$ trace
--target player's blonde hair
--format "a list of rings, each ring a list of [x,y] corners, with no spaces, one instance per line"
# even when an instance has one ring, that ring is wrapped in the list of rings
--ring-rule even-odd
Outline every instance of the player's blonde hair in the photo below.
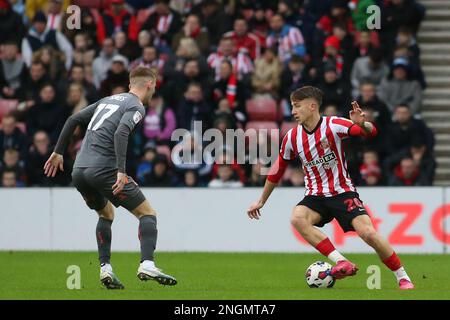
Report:
[[[142,86],[146,84],[147,82],[151,80],[151,81],[156,82],[158,72],[156,68],[141,66],[139,66],[130,71],[129,80],[131,86]]]

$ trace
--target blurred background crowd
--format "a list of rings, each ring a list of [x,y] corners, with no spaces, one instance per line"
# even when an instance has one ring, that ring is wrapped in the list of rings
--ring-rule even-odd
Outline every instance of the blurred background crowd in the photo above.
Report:
[[[265,177],[259,174],[264,163],[238,164],[229,151],[237,147],[225,141],[222,154],[205,154],[203,158],[220,157],[229,160],[224,164],[209,164],[205,161],[179,164],[170,157],[202,149],[201,140],[171,142],[171,134],[177,128],[192,130],[194,121],[202,121],[203,129],[216,128],[225,135],[225,129],[280,129],[280,135],[258,138],[258,145],[270,145],[270,139],[280,139],[294,124],[291,120],[289,94],[302,85],[315,85],[325,92],[322,114],[348,117],[351,100],[357,100],[380,132],[374,140],[350,138],[345,146],[350,174],[357,185],[372,186],[389,185],[393,186],[432,185],[436,164],[433,155],[434,135],[420,118],[422,95],[426,82],[420,63],[420,50],[415,38],[426,10],[414,0],[282,0],[278,1],[220,0],[85,0],[0,0],[0,182],[3,187],[38,186],[68,186],[73,162],[84,132],[77,130],[65,155],[65,171],[54,179],[44,177],[42,168],[51,152],[66,119],[72,114],[103,97],[128,91],[128,71],[138,65],[153,66],[159,70],[156,94],[145,105],[148,112],[129,143],[127,171],[141,186],[158,187],[186,186],[233,187],[264,185]],[[303,174],[298,163],[292,163],[281,182],[285,186],[303,186]],[[366,8],[375,4],[381,8],[381,29],[368,30]],[[71,3],[81,7],[80,29],[70,28],[77,19],[65,10]]]

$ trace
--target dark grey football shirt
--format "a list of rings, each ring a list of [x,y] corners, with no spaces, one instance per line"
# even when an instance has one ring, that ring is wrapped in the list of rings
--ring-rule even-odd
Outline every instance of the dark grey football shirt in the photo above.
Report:
[[[74,166],[79,168],[88,167],[97,167],[116,168],[116,157],[114,141],[114,136],[118,127],[121,123],[125,124],[132,132],[136,126],[145,117],[145,109],[137,96],[131,93],[124,93],[107,97],[100,100],[96,103],[85,108],[76,115],[79,122],[87,125],[86,133],[80,150],[77,155]]]

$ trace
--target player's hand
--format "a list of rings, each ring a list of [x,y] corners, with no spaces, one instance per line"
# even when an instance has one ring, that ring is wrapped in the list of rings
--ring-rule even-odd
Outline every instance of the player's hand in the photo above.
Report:
[[[261,216],[260,211],[260,209],[265,205],[261,202],[259,201],[254,203],[253,203],[247,211],[247,213],[250,219],[254,219],[259,220],[260,216]]]
[[[349,114],[352,121],[354,123],[362,127],[363,127],[366,119],[365,118],[365,114],[362,110],[359,105],[356,101],[353,101],[351,104],[353,109],[351,110]]]
[[[55,176],[59,169],[60,171],[64,171],[63,164],[63,156],[54,152],[53,152],[49,158],[46,162],[44,166],[44,174],[48,177],[55,177]]]
[[[117,178],[116,183],[112,186],[113,194],[114,195],[116,195],[120,193],[123,189],[125,185],[129,182],[128,177],[125,173],[118,172],[117,174]]]

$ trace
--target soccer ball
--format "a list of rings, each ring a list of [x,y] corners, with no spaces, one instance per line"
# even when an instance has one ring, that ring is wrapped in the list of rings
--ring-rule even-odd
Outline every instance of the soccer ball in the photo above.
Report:
[[[331,275],[331,270],[332,266],[329,263],[321,261],[317,261],[309,266],[307,270],[305,275],[307,284],[311,288],[330,288],[334,286],[335,280]]]

